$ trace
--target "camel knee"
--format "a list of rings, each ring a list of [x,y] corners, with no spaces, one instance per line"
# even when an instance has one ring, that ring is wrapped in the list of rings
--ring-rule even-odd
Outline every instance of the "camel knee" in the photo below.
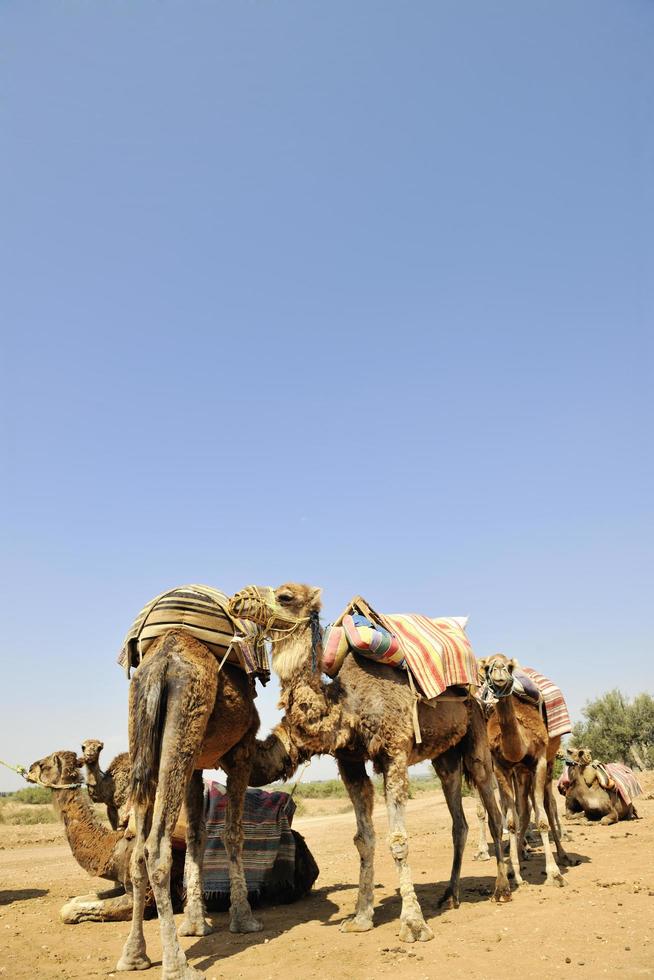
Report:
[[[406,834],[401,832],[396,832],[389,838],[389,846],[394,859],[397,861],[403,861],[407,859],[408,855],[408,838]]]
[[[172,866],[172,853],[170,845],[166,842],[162,842],[153,846],[146,845],[145,851],[146,855],[147,869],[152,886],[162,885],[168,882]]]
[[[370,857],[374,848],[374,839],[371,835],[358,833],[354,836],[353,841],[362,861]]]

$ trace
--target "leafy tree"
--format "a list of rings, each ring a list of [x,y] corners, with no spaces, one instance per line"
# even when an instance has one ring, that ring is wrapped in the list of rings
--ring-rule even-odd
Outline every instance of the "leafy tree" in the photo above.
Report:
[[[582,711],[585,720],[576,724],[573,729],[572,738],[576,746],[589,748],[594,758],[604,762],[620,761],[630,765],[634,764],[633,747],[646,766],[654,766],[654,698],[645,692],[640,694],[632,701],[615,689],[586,704]]]

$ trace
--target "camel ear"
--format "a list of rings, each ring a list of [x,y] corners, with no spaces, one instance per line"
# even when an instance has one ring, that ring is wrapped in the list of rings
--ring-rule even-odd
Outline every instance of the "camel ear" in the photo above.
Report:
[[[317,610],[321,609],[321,602],[322,588],[313,588],[310,594],[310,600],[311,608]]]

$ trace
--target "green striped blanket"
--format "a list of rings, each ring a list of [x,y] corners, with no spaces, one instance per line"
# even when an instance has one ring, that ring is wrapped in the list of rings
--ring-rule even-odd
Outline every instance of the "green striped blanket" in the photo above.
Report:
[[[216,589],[203,585],[187,585],[169,590],[155,597],[141,610],[127,633],[118,658],[118,663],[128,671],[137,666],[155,639],[174,628],[182,628],[206,644],[221,662],[226,655],[227,661],[256,676],[266,683],[270,676],[268,658],[260,628],[250,622],[237,619],[228,613],[229,596]]]

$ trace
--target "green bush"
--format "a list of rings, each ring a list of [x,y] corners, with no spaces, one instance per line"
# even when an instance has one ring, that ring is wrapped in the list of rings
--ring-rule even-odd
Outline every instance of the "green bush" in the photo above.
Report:
[[[19,790],[5,798],[14,802],[41,805],[52,803],[52,790],[39,786],[34,786]]]
[[[646,693],[638,694],[633,701],[615,689],[586,704],[582,711],[585,720],[574,725],[571,742],[577,748],[588,747],[595,759],[602,762],[622,762],[633,767],[635,760],[634,749],[645,766],[654,766],[654,698]]]

